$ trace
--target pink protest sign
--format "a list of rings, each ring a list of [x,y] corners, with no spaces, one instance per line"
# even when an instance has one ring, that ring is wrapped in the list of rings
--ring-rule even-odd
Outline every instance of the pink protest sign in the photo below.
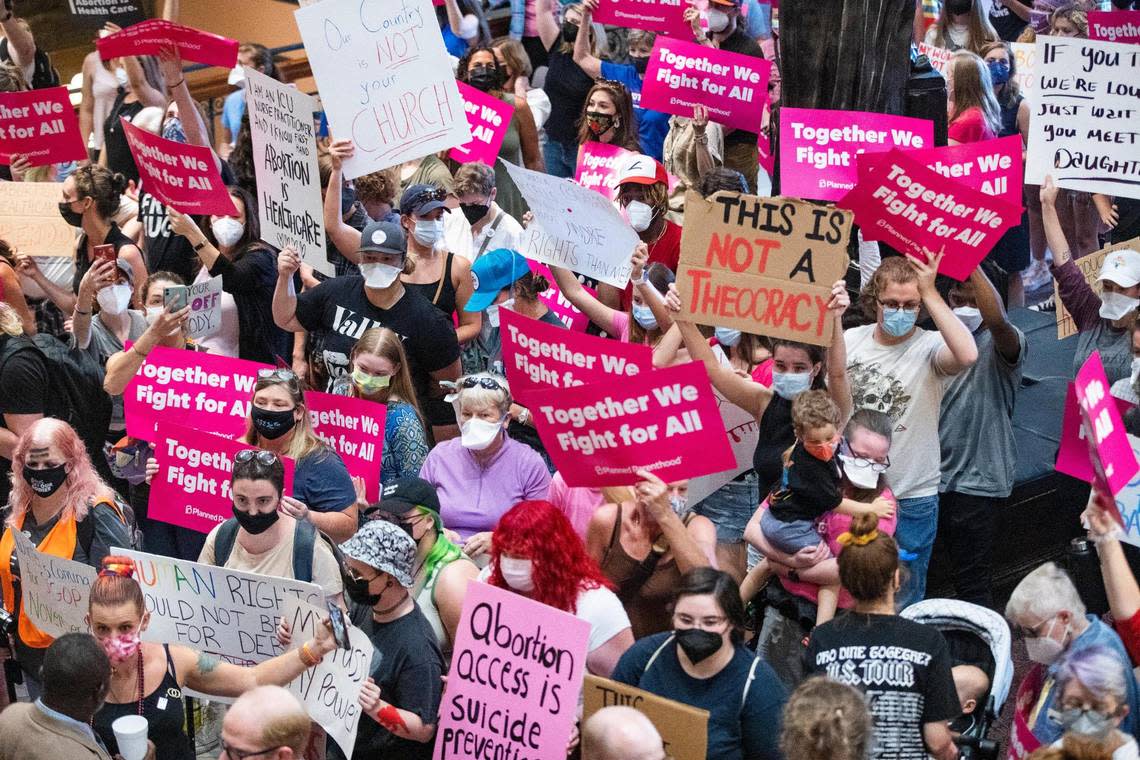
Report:
[[[650,31],[679,39],[692,39],[692,27],[683,18],[685,9],[690,6],[678,0],[601,0],[592,16],[595,22],[603,24]]]
[[[453,651],[445,698],[441,710],[432,760],[484,757],[521,758],[564,758],[576,717],[591,626],[587,621],[512,592],[480,582],[471,582],[467,589]],[[486,717],[500,715],[501,720]]]
[[[736,464],[704,365],[695,362],[621,378],[620,382],[609,380],[560,390],[556,395],[542,390],[521,394],[520,401],[531,410],[538,432],[555,465],[569,486],[598,487],[630,485],[638,480],[637,471],[644,469],[669,482],[732,469]]]
[[[456,81],[462,101],[472,138],[469,142],[451,149],[448,156],[459,163],[482,162],[494,167],[503,140],[509,128],[514,109],[511,105],[500,99],[483,92],[462,82]]]
[[[97,40],[97,48],[102,59],[107,60],[114,58],[144,55],[159,55],[165,47],[172,44],[177,48],[182,60],[230,69],[237,64],[238,41],[161,19],[151,19]]]
[[[647,346],[577,333],[535,320],[506,309],[500,309],[500,330],[503,363],[512,391],[516,396],[530,392],[573,387],[590,383],[623,382],[628,378],[653,371],[652,350]]]
[[[1132,44],[1140,44],[1140,10],[1127,10],[1123,11],[1089,11],[1088,16],[1088,35],[1090,39]]]
[[[1044,666],[1035,663],[1023,679],[1016,693],[1015,709],[1010,734],[1007,760],[1023,760],[1042,745],[1033,733],[1028,721],[1038,700],[1045,681]]]
[[[1082,427],[1080,410],[1076,397],[1074,385],[1070,384],[1067,390],[1063,412],[1061,436],[1055,467],[1056,471],[1089,483],[1093,482],[1095,475],[1089,455],[1089,450]],[[1113,398],[1118,413],[1122,416],[1133,405],[1121,399]]]
[[[936,172],[965,186],[1002,200],[1020,208],[1022,204],[1023,178],[1022,142],[1019,134],[1002,138],[958,145],[906,151],[906,157],[920,162]],[[865,171],[871,167],[860,161],[860,170]]]
[[[214,153],[210,148],[168,140],[139,128],[124,118],[121,120],[131,151],[147,191],[165,204],[187,215],[217,214],[222,215],[237,215],[234,203],[223,183]]]
[[[527,263],[536,276],[544,278],[549,286],[546,290],[538,294],[538,300],[542,301],[565,325],[575,332],[584,332],[590,323],[590,318],[581,312],[558,288],[558,284],[554,282],[554,276],[546,265],[533,259],[527,259]],[[597,291],[587,285],[583,285],[587,293],[593,296],[597,296]]]
[[[867,161],[867,172],[861,172],[856,187],[835,204],[840,208],[853,211],[865,240],[884,241],[904,253],[927,260],[941,251],[946,252],[938,271],[963,282],[993,247],[1006,229],[1020,222],[1021,208],[967,187],[936,172],[901,151],[895,150],[888,153],[858,156],[860,168]]]
[[[379,498],[381,464],[385,430],[386,408],[383,404],[356,398],[313,391],[309,391],[304,394],[314,433],[339,453],[351,476],[362,477],[366,485],[366,495],[370,502]]]
[[[615,199],[617,194],[617,182],[618,174],[626,158],[635,154],[616,145],[590,141],[581,146],[574,180],[580,185],[596,191],[610,199]],[[671,193],[679,181],[677,177],[668,174],[668,189]]]
[[[0,164],[9,165],[13,155],[24,155],[33,166],[87,159],[87,154],[80,132],[76,113],[70,102],[67,88],[61,86],[52,88],[0,93]]]
[[[175,423],[235,438],[244,432],[258,372],[272,367],[261,363],[193,351],[156,346],[149,354],[124,392],[124,407],[128,435],[148,441],[155,441],[155,427],[159,421]]]
[[[1094,351],[1078,371],[1073,385],[1076,398],[1081,414],[1081,428],[1087,443],[1090,460],[1094,471],[1093,486],[1106,496],[1108,501],[1112,501],[1115,494],[1125,487],[1140,468],[1127,437],[1120,414],[1109,392],[1109,386],[1098,351]],[[1122,523],[1118,510],[1114,516]]]
[[[158,424],[155,456],[159,469],[151,483],[147,515],[153,519],[205,533],[232,516],[231,476],[234,456],[241,450],[257,448],[234,440],[181,425],[163,421]],[[284,494],[292,494],[295,464],[291,458],[283,457],[282,461],[285,471]]]
[[[925,148],[933,145],[933,124],[930,120],[865,112],[791,108],[784,107],[780,115],[780,192],[787,196],[819,200],[839,200],[854,187],[858,179],[856,156],[863,153],[883,152],[896,148]]]
[[[695,43],[657,36],[644,79],[640,107],[691,118],[694,105],[699,104],[708,107],[710,119],[726,126],[758,133],[764,108],[768,101],[767,89],[771,65],[767,60],[706,47]]]

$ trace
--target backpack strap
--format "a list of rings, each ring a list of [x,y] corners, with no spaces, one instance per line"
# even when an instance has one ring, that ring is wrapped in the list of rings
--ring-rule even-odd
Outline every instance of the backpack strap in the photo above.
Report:
[[[743,690],[740,708],[741,716],[743,714],[751,686],[756,677],[755,673],[760,662],[760,658],[757,654],[754,659],[749,671]]]
[[[650,667],[656,660],[663,650],[671,643],[675,641],[675,634],[670,634],[663,642],[653,653],[643,668],[642,675],[644,677]]]
[[[115,500],[102,496],[92,502],[88,511],[87,518],[76,522],[77,542],[83,549],[85,555],[90,560],[91,548],[95,533],[95,527],[94,510],[101,505],[111,508],[122,523],[126,526],[127,520]],[[136,548],[131,545],[125,548]]]
[[[214,565],[218,567],[224,567],[234,547],[239,526],[235,518],[230,518],[222,523],[215,536],[214,553]]]
[[[312,582],[312,569],[317,532],[312,523],[306,520],[297,520],[294,533],[293,554],[292,558],[294,579],[298,581],[308,583]]]

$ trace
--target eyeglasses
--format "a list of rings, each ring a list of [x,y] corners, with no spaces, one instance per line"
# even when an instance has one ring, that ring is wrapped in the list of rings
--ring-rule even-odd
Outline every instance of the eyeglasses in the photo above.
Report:
[[[463,379],[459,387],[463,389],[470,389],[478,386],[488,390],[505,391],[504,387],[494,379],[489,377],[478,377],[470,376]]]
[[[880,305],[886,309],[910,311],[913,312],[918,312],[921,307],[921,302],[909,302],[901,303],[897,301],[888,301],[878,300],[879,305]]]
[[[345,572],[349,579],[354,582],[359,583],[363,582],[368,584],[380,577],[380,573],[378,573],[369,578],[365,578],[350,568],[346,568]]]
[[[408,209],[400,209],[405,213],[412,213],[418,206],[432,201],[441,202],[445,200],[447,196],[447,191],[442,188],[435,188],[418,192],[407,201]]]
[[[295,381],[297,378],[296,374],[290,369],[284,368],[275,368],[273,369],[260,369],[258,372],[258,379],[268,379],[286,382]]]
[[[697,619],[685,614],[674,614],[674,624],[682,628],[700,628],[706,630],[720,626],[728,620],[725,616],[710,616]]]
[[[852,465],[858,468],[865,468],[869,469],[873,472],[880,473],[884,472],[890,468],[890,461],[889,456],[884,457],[884,461],[880,461],[858,455],[852,450],[848,440],[843,439],[840,444],[839,453],[851,460]]]
[[[243,449],[236,453],[233,458],[234,463],[244,463],[248,462],[252,459],[263,465],[269,466],[279,461],[277,455],[270,451],[257,449]]]
[[[244,760],[248,758],[264,755],[279,749],[281,745],[257,751],[250,751],[238,750],[231,746],[223,739],[219,742],[222,749],[222,755],[231,760]]]

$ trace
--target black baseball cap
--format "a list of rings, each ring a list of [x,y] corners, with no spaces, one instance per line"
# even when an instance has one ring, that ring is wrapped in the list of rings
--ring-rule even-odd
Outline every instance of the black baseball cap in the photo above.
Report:
[[[397,479],[384,486],[381,492],[379,501],[368,508],[366,512],[382,512],[392,514],[401,514],[415,507],[425,507],[439,513],[440,506],[435,487],[429,482],[418,477],[407,477]]]
[[[366,225],[362,233],[358,251],[364,252],[406,254],[406,237],[402,228],[398,225],[385,221],[373,221]]]

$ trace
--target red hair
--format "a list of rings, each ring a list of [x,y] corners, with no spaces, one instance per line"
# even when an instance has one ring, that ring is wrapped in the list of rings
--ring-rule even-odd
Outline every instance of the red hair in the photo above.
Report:
[[[62,459],[68,466],[66,479],[62,487],[64,494],[61,518],[71,517],[78,522],[86,518],[91,502],[102,497],[112,498],[113,493],[96,472],[83,442],[75,430],[68,423],[47,416],[36,421],[21,435],[16,444],[12,459],[12,483],[9,501],[11,513],[7,524],[15,526],[30,507],[33,493],[23,476],[23,470],[29,451],[34,446],[54,446],[59,450]]]
[[[532,560],[534,589],[531,598],[554,608],[574,614],[580,591],[602,587],[613,590],[613,584],[607,579],[594,559],[589,556],[581,539],[562,512],[546,500],[529,500],[518,503],[501,517],[493,533],[491,551],[491,574],[487,582],[497,587],[510,590],[499,570],[499,559],[503,553]]]

